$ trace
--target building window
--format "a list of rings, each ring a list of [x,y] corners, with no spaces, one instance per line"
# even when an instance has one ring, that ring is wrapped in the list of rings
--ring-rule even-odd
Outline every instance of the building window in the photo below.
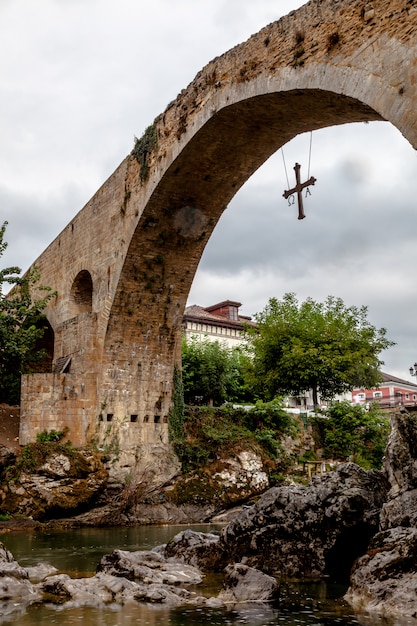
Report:
[[[405,399],[408,400],[409,398],[409,393],[406,393],[405,395]]]
[[[378,398],[381,399],[382,397],[382,393],[381,391],[378,391],[374,392],[374,398]]]
[[[237,307],[234,306],[230,306],[229,309],[229,319],[237,321],[238,319],[238,311]]]
[[[133,423],[137,422],[138,420],[138,415],[136,414],[132,414],[130,417],[130,421]]]

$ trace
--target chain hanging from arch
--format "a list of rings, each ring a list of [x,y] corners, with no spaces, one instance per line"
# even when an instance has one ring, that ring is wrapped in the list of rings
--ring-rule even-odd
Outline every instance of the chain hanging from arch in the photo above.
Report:
[[[305,218],[302,193],[303,189],[307,189],[305,197],[312,194],[308,187],[315,184],[316,180],[312,175],[310,178],[310,171],[312,148],[312,131],[310,131],[310,141],[308,163],[308,174],[309,178],[302,184],[300,174],[301,164],[296,163],[294,167],[296,182],[295,186],[291,189],[290,185],[285,160],[283,148],[281,148],[282,155],[287,182],[288,187],[289,189],[284,191],[283,197],[288,200],[288,205],[291,206],[295,204],[295,194],[297,194],[298,208],[298,219],[300,220]]]

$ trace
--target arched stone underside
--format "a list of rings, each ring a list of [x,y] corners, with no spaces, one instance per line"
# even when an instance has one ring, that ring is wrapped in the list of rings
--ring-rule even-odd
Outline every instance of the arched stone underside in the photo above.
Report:
[[[54,362],[71,356],[71,370],[68,374],[25,377],[22,383],[22,433],[34,436],[39,429],[69,426],[71,441],[82,443],[94,438],[103,448],[118,450],[118,467],[145,467],[152,452],[164,450],[165,475],[168,438],[168,417],[172,399],[174,366],[180,361],[180,333],[183,310],[202,253],[225,207],[243,184],[279,148],[301,132],[352,122],[389,121],[417,148],[417,8],[411,0],[382,0],[372,3],[355,0],[312,0],[307,5],[265,28],[245,42],[209,63],[151,126],[133,151],[38,260],[43,282],[58,290],[58,296],[47,312],[56,337]],[[70,300],[71,288],[82,271],[91,276],[91,310],[75,312]],[[82,281],[79,288],[86,294],[86,283]]]

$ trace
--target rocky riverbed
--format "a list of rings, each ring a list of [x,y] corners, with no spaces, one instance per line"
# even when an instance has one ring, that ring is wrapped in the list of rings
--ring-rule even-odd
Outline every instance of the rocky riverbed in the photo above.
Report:
[[[218,534],[196,533],[190,530],[180,533],[165,545],[151,551],[130,553],[117,550],[101,560],[94,577],[79,581],[44,567],[23,569],[3,547],[0,553],[0,601],[5,612],[18,600],[21,605],[39,602],[94,606],[110,603],[141,602],[173,605],[184,604],[221,606],[226,603],[279,601],[281,583],[289,579],[349,581],[349,588],[344,599],[359,613],[417,618],[417,421],[414,416],[399,412],[391,415],[391,428],[382,471],[366,471],[352,463],[345,463],[326,475],[315,477],[308,486],[294,485],[273,488],[265,492],[254,505],[241,510]],[[199,583],[206,572],[222,572],[225,581],[223,590],[214,598],[206,598],[197,591]]]

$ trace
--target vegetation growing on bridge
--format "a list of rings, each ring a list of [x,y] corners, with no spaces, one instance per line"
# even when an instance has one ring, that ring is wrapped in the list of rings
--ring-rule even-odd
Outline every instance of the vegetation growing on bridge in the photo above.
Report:
[[[146,181],[149,175],[149,165],[148,158],[149,154],[157,149],[158,143],[158,136],[156,124],[148,126],[140,139],[135,138],[135,144],[132,153],[140,165],[139,176],[142,183]]]

